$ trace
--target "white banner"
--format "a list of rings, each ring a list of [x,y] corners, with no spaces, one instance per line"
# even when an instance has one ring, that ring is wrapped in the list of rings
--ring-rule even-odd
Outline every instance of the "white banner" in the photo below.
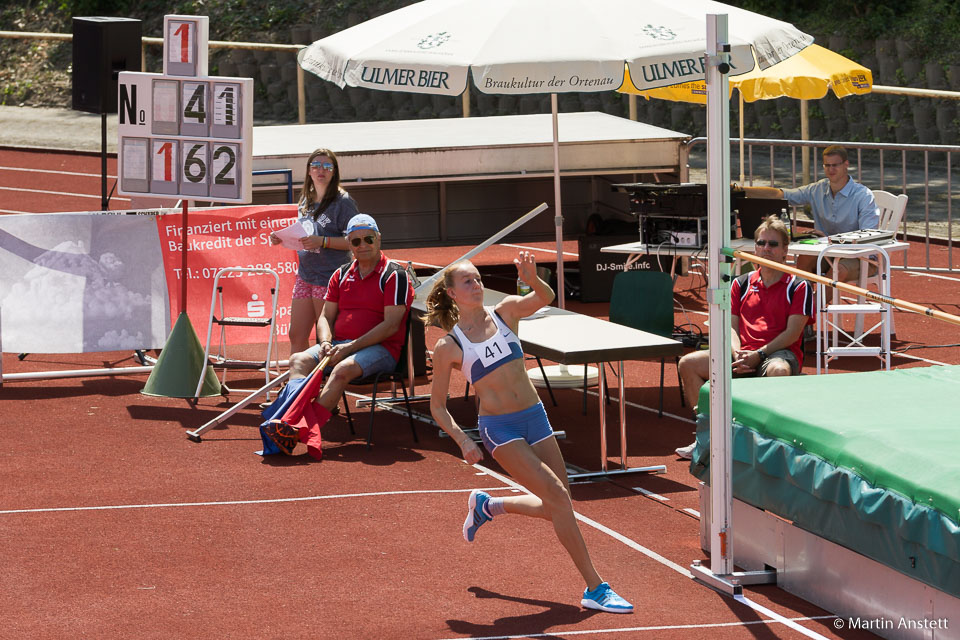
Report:
[[[48,213],[0,216],[0,334],[3,350],[10,353],[73,353],[162,348],[170,329],[168,296],[156,222],[153,215],[129,215],[85,213]]]

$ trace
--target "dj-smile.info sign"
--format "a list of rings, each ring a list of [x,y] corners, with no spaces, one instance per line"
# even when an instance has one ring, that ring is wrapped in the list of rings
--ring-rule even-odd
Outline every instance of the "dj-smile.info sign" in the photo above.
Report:
[[[253,79],[208,76],[208,17],[169,15],[164,17],[163,73],[120,72],[118,83],[118,193],[130,196],[178,197],[233,203],[250,203],[252,196],[251,150],[253,111]]]

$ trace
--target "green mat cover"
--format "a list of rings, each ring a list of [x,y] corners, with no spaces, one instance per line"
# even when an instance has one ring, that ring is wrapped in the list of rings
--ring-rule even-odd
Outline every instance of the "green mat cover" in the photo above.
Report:
[[[796,525],[960,598],[960,407],[960,367],[930,367],[881,372],[760,379],[733,380],[733,494],[739,499],[793,521]],[[709,416],[701,415],[698,421],[697,444],[691,470],[699,479],[709,482]],[[700,407],[708,408],[708,387],[701,388]]]

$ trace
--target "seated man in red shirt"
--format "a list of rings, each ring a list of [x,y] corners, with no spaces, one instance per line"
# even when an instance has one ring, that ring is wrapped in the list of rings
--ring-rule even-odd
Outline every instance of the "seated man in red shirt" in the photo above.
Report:
[[[329,280],[322,313],[317,324],[317,337],[320,343],[290,356],[290,380],[301,378],[310,374],[324,356],[330,356],[318,402],[325,410],[319,417],[321,424],[326,422],[349,382],[357,378],[394,370],[405,340],[406,320],[414,295],[409,276],[402,266],[388,259],[380,250],[381,238],[375,219],[365,214],[357,214],[348,222],[346,235],[354,260],[338,268]],[[280,449],[291,454],[285,447]]]
[[[757,376],[782,376],[797,375],[801,370],[803,358],[802,340],[804,327],[813,323],[814,304],[812,288],[806,280],[762,265],[758,270],[737,277],[731,284],[731,320],[734,377]],[[787,252],[789,235],[783,222],[775,216],[769,216],[755,231],[756,255],[771,261],[784,264]],[[711,374],[709,352],[700,350],[687,354],[679,361],[679,371],[687,401],[691,407],[696,407],[701,387]],[[675,450],[682,459],[692,458],[694,444]]]

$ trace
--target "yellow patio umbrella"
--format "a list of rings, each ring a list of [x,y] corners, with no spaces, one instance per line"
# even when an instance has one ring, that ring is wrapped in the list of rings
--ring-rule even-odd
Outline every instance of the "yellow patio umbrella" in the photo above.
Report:
[[[801,100],[801,139],[809,139],[808,130],[807,100],[824,98],[830,89],[838,98],[869,93],[873,85],[872,72],[858,63],[813,43],[797,54],[764,70],[756,66],[751,72],[729,77],[731,97],[735,87],[740,94],[741,174],[741,183],[744,178],[743,161],[743,102],[789,97]],[[630,78],[628,69],[623,85],[619,88],[619,92],[666,100],[706,104],[706,84],[702,81],[685,83],[642,91],[636,88]],[[805,153],[804,174],[808,173]]]

